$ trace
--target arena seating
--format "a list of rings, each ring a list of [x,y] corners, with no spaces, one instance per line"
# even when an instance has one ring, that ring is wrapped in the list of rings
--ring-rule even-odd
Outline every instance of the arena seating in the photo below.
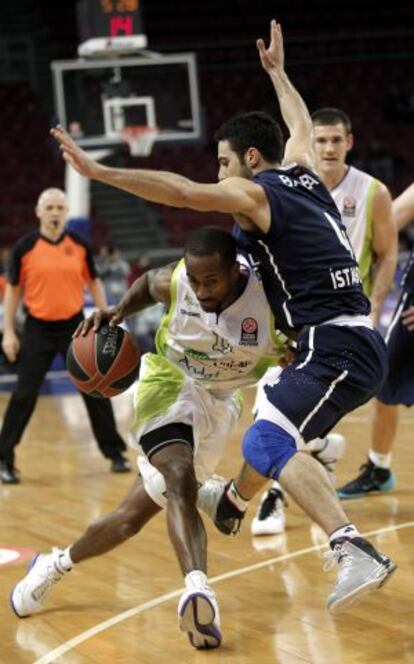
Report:
[[[392,111],[396,90],[403,89],[414,75],[414,61],[405,56],[408,35],[405,31],[414,11],[408,2],[399,17],[397,27],[392,7],[376,8],[374,26],[372,11],[353,0],[341,9],[341,23],[339,27],[328,3],[320,16],[308,10],[308,3],[302,0],[293,3],[281,0],[278,7],[287,39],[288,70],[312,110],[321,106],[333,105],[343,108],[352,118],[356,141],[353,159],[368,170],[376,165],[373,143],[380,143],[382,151],[391,158],[392,166],[387,183],[393,194],[399,193],[412,179],[414,160],[407,136],[412,133],[413,118],[399,118]],[[265,35],[264,14],[273,15],[274,2],[266,0],[255,10],[243,0],[238,3],[239,11],[236,16],[232,8],[219,0],[212,0],[206,8],[198,4],[196,13],[190,0],[177,3],[170,0],[162,0],[156,6],[149,2],[143,4],[145,25],[152,49],[163,51],[196,50],[199,64],[201,97],[206,121],[206,140],[204,145],[156,147],[152,156],[144,162],[130,159],[125,152],[126,164],[177,171],[188,177],[207,182],[216,181],[217,171],[213,134],[223,121],[236,113],[260,108],[278,114],[270,83],[258,67],[253,36]],[[0,196],[0,246],[10,243],[34,225],[33,204],[42,187],[63,185],[64,165],[48,133],[51,112],[26,80],[0,81],[0,174],[2,185]],[[54,8],[56,25],[50,28],[55,50],[49,57],[75,57],[76,43],[68,41],[67,35],[76,35],[76,28],[66,29],[73,10],[63,6]],[[159,207],[161,224],[168,230],[172,243],[181,245],[187,229],[205,219],[202,215]],[[98,247],[105,239],[105,226],[96,217],[93,228],[95,242]],[[380,40],[380,31],[395,25],[396,39]],[[211,215],[211,222],[231,224],[223,215]],[[355,32],[355,10],[358,6],[358,33]],[[372,40],[362,38],[371,31]],[[216,17],[219,12],[221,18],[218,24]],[[379,47],[384,55],[378,57]]]

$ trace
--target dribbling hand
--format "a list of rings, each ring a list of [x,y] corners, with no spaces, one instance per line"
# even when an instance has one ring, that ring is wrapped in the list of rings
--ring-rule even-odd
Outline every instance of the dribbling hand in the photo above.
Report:
[[[114,327],[122,322],[125,318],[118,307],[112,307],[107,309],[98,309],[93,311],[91,315],[79,324],[72,336],[74,338],[80,336],[86,336],[91,327],[95,333],[98,331],[103,322],[107,321],[110,327]]]

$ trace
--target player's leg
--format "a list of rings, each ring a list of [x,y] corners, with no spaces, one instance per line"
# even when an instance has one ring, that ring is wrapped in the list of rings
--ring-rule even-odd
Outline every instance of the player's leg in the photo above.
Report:
[[[396,436],[398,420],[398,406],[388,405],[376,399],[374,409],[371,438],[371,445],[366,462],[360,468],[360,472],[355,478],[338,489],[338,496],[342,499],[352,499],[361,498],[366,496],[390,491],[395,487],[396,481],[390,468],[391,462],[391,453]]]
[[[212,398],[209,393],[190,379],[177,367],[161,356],[149,353],[141,358],[140,378],[135,400],[135,423],[133,435],[148,459],[144,461],[162,481],[165,504],[170,537],[184,575],[185,590],[178,604],[179,623],[182,630],[186,631],[192,645],[198,648],[216,648],[221,642],[218,608],[214,593],[208,585],[206,573],[206,540],[204,527],[196,506],[197,494],[197,482],[194,469],[194,454],[197,455],[206,430],[210,430],[211,416],[221,409],[212,407]],[[209,455],[215,458],[217,447],[220,451],[225,439],[214,435],[214,446]],[[226,414],[225,421],[233,421],[232,412],[227,400],[223,400],[223,410]],[[172,444],[174,454],[167,449]],[[145,464],[139,468],[142,475]],[[216,431],[213,423],[212,430]]]
[[[251,523],[251,533],[255,536],[280,534],[285,528],[285,509],[287,502],[283,489],[279,482],[275,481],[262,495],[259,507]],[[334,464],[340,459],[344,452],[345,446],[345,439],[341,434],[330,433],[323,437],[315,439],[306,444],[306,449],[327,471],[330,481],[335,484]],[[252,411],[255,418],[260,404],[265,396],[263,390],[265,385],[273,385],[278,381],[282,370],[282,367],[270,367],[258,384],[255,401]]]
[[[139,532],[151,518],[160,511],[161,507],[152,500],[144,487],[142,479],[138,477],[129,493],[116,510],[109,514],[100,517],[88,527],[84,533],[74,543],[63,550],[55,548],[49,553],[39,555],[31,562],[30,567],[26,575],[13,589],[10,598],[12,608],[19,617],[25,617],[39,611],[44,601],[55,583],[60,580],[76,565],[92,557],[102,555],[118,546]]]
[[[264,492],[257,512],[251,523],[251,531],[253,535],[274,535],[283,532],[285,525],[285,518],[284,507],[287,503],[284,491],[279,481],[274,481],[269,489]],[[324,467],[333,485],[333,464],[342,456],[345,446],[345,438],[339,434],[332,433],[320,438],[315,438],[306,445],[306,450]],[[262,401],[267,398],[263,390],[265,385],[274,385],[279,379],[282,370],[278,367],[269,370],[265,375],[265,380],[261,380],[259,384],[253,411],[256,417]]]
[[[22,337],[19,356],[18,377],[16,388],[10,399],[6,409],[0,434],[0,475],[2,483],[7,484],[19,483],[20,475],[15,466],[15,448],[19,443],[35,407],[41,385],[43,380],[56,352],[54,341],[48,330],[47,325],[34,320],[29,317],[26,321]]]
[[[282,486],[278,481],[274,481],[269,489],[263,493],[260,504],[251,524],[251,531],[253,535],[274,535],[283,532],[285,528],[285,508],[287,501]],[[345,439],[341,434],[335,433],[331,433],[322,438],[317,438],[307,444],[305,451],[309,453],[319,462],[326,472],[333,487],[335,482],[334,464],[340,459],[344,452],[345,446]]]
[[[398,420],[398,404],[409,406],[414,405],[414,333],[409,331],[402,323],[401,315],[404,310],[413,305],[413,299],[407,296],[404,301],[404,295],[397,309],[386,336],[387,344],[388,364],[389,368],[387,378],[377,397],[372,428],[371,445],[366,462],[361,467],[357,476],[338,490],[338,494],[341,499],[353,499],[389,491],[393,489],[396,483],[396,479],[391,470],[391,455],[396,436]]]
[[[329,537],[329,541],[332,551],[330,555],[338,564],[338,576],[335,588],[328,598],[327,604],[331,613],[338,613],[347,609],[368,594],[383,585],[395,568],[391,560],[375,550],[373,546],[361,536],[354,524],[350,522],[337,499],[332,486],[322,466],[306,453],[296,451],[286,459],[280,454],[280,463],[273,457],[274,477],[278,478],[283,488],[308,515],[322,527]],[[262,462],[267,454],[257,454],[258,446],[263,453],[266,449],[274,451],[274,441],[279,440],[280,451],[288,451],[290,447],[289,433],[281,431],[280,427],[271,434],[272,423],[259,420],[246,434],[244,442],[244,454],[254,466],[244,464],[243,471],[224,494],[218,504],[216,515],[216,524],[223,533],[236,532],[247,506],[247,501],[252,498],[260,484],[258,477],[265,472]],[[269,435],[267,442],[261,426],[258,432],[256,425],[262,424]],[[268,446],[270,439],[273,438],[273,444]]]
[[[243,502],[250,499],[260,483],[253,473],[279,480],[282,485],[307,514],[321,526],[329,536],[332,555],[339,562],[338,581],[335,589],[328,599],[328,607],[333,613],[343,610],[383,584],[395,567],[389,559],[376,551],[359,533],[355,526],[349,522],[322,467],[310,456],[298,451],[298,443],[323,435],[346,413],[369,399],[383,376],[383,348],[377,335],[368,330],[330,329],[331,325],[305,331],[300,344],[301,350],[298,360],[285,370],[277,384],[265,389],[267,399],[258,410],[258,419],[246,432],[243,442],[243,455],[248,465],[243,474],[226,491],[217,507],[217,519],[220,519],[222,508],[228,525],[230,516],[229,506],[234,505],[235,520],[239,519],[246,506]]]
[[[184,577],[186,589],[180,599],[178,609],[180,628],[187,633],[192,645],[197,648],[213,648],[219,646],[221,642],[218,607],[214,592],[208,585],[207,572],[207,539],[204,525],[197,508],[198,483],[195,475],[193,454],[194,444],[192,427],[179,423],[172,423],[143,435],[140,442],[152,466],[160,472],[164,480],[165,486],[168,533]]]
[[[149,456],[150,462],[163,476],[166,484],[167,506],[167,522],[169,535],[178,559],[181,570],[184,575],[196,569],[206,572],[206,535],[204,526],[196,506],[197,500],[197,482],[194,471],[192,446],[178,439],[172,438],[168,445]]]

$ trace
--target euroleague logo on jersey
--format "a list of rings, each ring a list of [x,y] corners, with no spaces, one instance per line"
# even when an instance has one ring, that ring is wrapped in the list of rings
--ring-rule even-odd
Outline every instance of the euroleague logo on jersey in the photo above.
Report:
[[[357,202],[355,198],[352,196],[348,195],[344,197],[343,202],[342,216],[345,217],[355,217],[356,211]]]
[[[258,324],[256,320],[252,317],[248,317],[243,320],[241,326],[241,332],[240,345],[252,346],[258,344],[257,337],[258,339]]]

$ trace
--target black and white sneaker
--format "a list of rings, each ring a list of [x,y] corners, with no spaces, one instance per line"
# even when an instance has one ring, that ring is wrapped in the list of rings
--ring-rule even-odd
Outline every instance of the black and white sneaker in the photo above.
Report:
[[[375,465],[368,458],[367,462],[360,467],[360,474],[355,478],[337,490],[337,494],[340,499],[355,499],[378,493],[383,493],[391,491],[396,486],[396,480],[390,469],[381,468]]]
[[[253,536],[270,535],[275,535],[284,532],[285,528],[285,513],[284,509],[286,502],[283,492],[278,484],[277,484],[263,494],[259,508],[251,524],[251,532]]]

